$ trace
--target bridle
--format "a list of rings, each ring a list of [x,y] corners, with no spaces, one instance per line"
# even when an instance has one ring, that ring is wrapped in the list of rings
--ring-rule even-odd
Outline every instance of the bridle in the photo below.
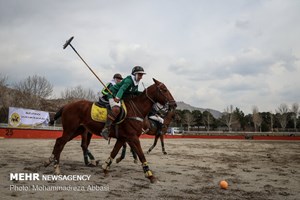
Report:
[[[164,97],[166,102],[163,106],[168,108],[168,112],[173,109],[172,106],[172,105],[176,104],[175,100],[171,100],[170,102],[166,96],[162,91],[161,86],[163,86],[163,84],[161,83],[158,85],[156,85],[156,89],[157,95],[160,95]],[[137,106],[130,100],[129,102],[131,106],[132,107],[134,112],[138,111],[138,115],[142,116],[142,114]],[[154,104],[157,103],[149,96],[148,92],[148,88],[145,88],[145,94],[148,99]],[[143,119],[139,117],[128,117],[128,119],[132,119],[140,121],[143,121]]]
[[[162,91],[161,86],[163,86],[163,83],[158,84],[160,85],[156,85],[156,90],[157,88],[156,92],[158,93],[157,95],[163,96],[166,103],[162,106],[168,106],[168,111],[172,105],[176,104],[175,100],[169,100],[166,96]],[[148,92],[148,88],[145,89],[146,96],[153,104],[157,103],[149,96],[147,90]]]

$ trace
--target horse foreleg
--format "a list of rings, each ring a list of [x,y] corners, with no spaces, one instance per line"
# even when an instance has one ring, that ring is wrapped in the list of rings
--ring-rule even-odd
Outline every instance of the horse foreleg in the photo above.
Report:
[[[122,149],[121,156],[120,157],[116,159],[116,163],[118,163],[122,161],[125,157],[126,153],[126,147],[127,147],[126,143],[124,143]]]
[[[95,167],[97,164],[95,159],[91,152],[88,149],[88,147],[90,143],[92,137],[92,133],[88,132],[87,132],[82,135],[82,145],[81,145],[83,152],[85,165],[92,167]]]
[[[137,154],[142,164],[143,170],[145,174],[145,177],[149,179],[151,183],[152,183],[156,182],[156,178],[154,177],[152,172],[149,167],[143,152],[141,146],[140,142],[138,137],[135,138],[131,140],[128,140],[127,142],[130,146]]]
[[[160,138],[162,150],[163,154],[167,155],[167,152],[165,151],[164,142],[164,135],[160,135]]]
[[[105,162],[102,166],[102,168],[105,174],[106,173],[107,173],[109,168],[112,163],[114,158],[115,158],[118,153],[120,149],[125,143],[125,141],[123,140],[118,139],[116,142],[114,147],[110,155],[110,156]]]
[[[155,135],[154,143],[153,144],[149,149],[147,152],[148,155],[153,149],[156,145],[158,140],[159,136]]]

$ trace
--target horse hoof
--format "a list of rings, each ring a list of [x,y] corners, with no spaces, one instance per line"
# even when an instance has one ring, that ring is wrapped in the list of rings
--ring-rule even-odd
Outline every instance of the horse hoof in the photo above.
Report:
[[[48,167],[50,163],[45,162],[43,163],[44,167]]]
[[[136,159],[134,159],[134,163],[137,164],[138,162],[138,160]]]
[[[153,176],[149,177],[148,177],[151,183],[156,183],[157,181],[157,179]]]
[[[116,163],[119,163],[121,160],[121,158],[117,158],[116,161]]]
[[[87,166],[90,167],[96,167],[96,162],[95,164],[93,163],[88,163]]]
[[[44,161],[44,167],[48,167],[51,163],[52,162],[46,161]]]
[[[98,166],[97,165],[97,161],[93,160],[90,160],[89,166],[92,167]]]
[[[167,152],[164,151],[163,154],[166,155],[167,155]]]
[[[147,154],[150,154],[150,151],[147,151]]]
[[[105,177],[107,177],[109,174],[108,170],[103,170],[104,176]]]
[[[60,167],[57,163],[55,166],[54,164],[54,174],[56,175],[60,175],[61,173]]]

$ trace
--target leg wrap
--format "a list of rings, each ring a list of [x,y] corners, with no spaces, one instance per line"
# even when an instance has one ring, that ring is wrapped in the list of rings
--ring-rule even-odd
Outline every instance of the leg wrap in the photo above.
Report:
[[[54,167],[54,174],[57,175],[61,174],[61,172],[59,164],[55,164]]]
[[[148,164],[146,163],[148,162],[144,162],[142,165],[144,173],[145,173],[145,177],[147,178],[153,176],[153,175],[150,169],[149,168]]]
[[[94,156],[92,154],[89,150],[87,150],[87,154],[88,156],[91,160],[95,160]]]
[[[49,159],[44,162],[44,166],[46,167],[49,166],[53,161],[54,163],[55,158],[54,160],[54,154],[52,154],[49,158]]]
[[[113,158],[109,157],[102,166],[103,171],[104,170],[108,170],[111,164],[112,164]]]

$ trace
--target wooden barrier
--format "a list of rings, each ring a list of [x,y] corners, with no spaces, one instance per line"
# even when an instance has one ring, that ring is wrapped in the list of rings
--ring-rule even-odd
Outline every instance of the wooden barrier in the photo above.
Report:
[[[0,127],[0,138],[29,139],[55,139],[62,136],[62,130],[58,130],[38,129],[24,129],[20,128]],[[242,139],[265,140],[300,140],[300,136],[261,136],[255,135],[251,137],[247,137],[244,135],[228,135],[228,133],[225,135],[165,135],[166,140],[167,139],[179,139],[183,138],[190,139],[238,139],[242,140]],[[146,135],[141,135],[140,139],[141,138],[150,139],[154,139],[154,136]],[[95,135],[93,135],[93,139],[98,139],[102,138],[102,137]],[[74,139],[81,139],[81,136],[79,136]]]

